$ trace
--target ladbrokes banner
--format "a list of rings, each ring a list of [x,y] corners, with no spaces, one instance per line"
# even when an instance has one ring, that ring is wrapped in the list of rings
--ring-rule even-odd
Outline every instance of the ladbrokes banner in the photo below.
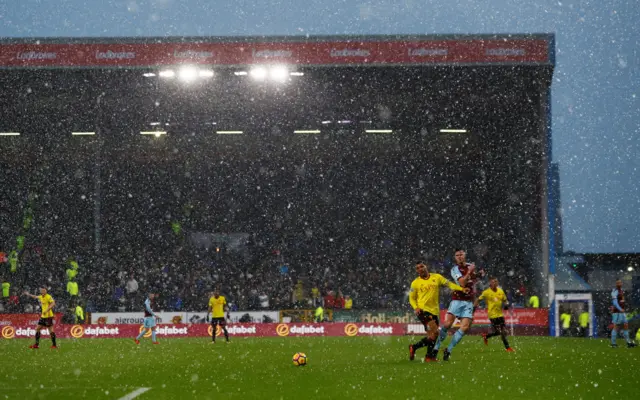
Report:
[[[355,41],[351,40],[267,42],[247,42],[237,41],[184,43],[159,43],[155,40],[148,43],[47,43],[40,40],[36,42],[0,44],[0,67],[132,67],[189,64],[222,65],[273,64],[324,65],[364,64],[368,65],[401,64],[484,63],[547,63],[550,59],[550,42],[544,38],[469,38],[460,40],[419,40]]]

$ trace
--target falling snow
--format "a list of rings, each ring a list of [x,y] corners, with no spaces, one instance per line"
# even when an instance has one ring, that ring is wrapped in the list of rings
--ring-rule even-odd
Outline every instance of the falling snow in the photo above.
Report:
[[[640,327],[640,244],[640,141],[639,16],[637,2],[507,1],[339,1],[215,2],[200,0],[136,0],[96,2],[69,0],[62,2],[7,2],[0,7],[0,62],[2,89],[0,96],[0,325],[3,339],[35,337],[34,321],[18,326],[14,314],[38,315],[44,306],[29,296],[44,286],[55,299],[61,347],[48,352],[53,336],[43,332],[39,351],[16,350],[20,340],[5,340],[7,360],[0,368],[0,386],[5,398],[65,396],[119,398],[139,390],[152,390],[143,396],[194,396],[250,393],[267,397],[381,397],[422,398],[425,383],[444,398],[447,386],[474,388],[480,398],[501,390],[501,397],[589,398],[627,397],[640,383],[633,371],[633,341]],[[462,248],[479,273],[473,276],[472,297],[489,288],[489,277],[496,276],[509,304],[504,312],[514,353],[505,353],[499,333],[485,346],[475,332],[488,330],[487,300],[480,303],[473,330],[456,345],[449,361],[435,365],[422,357],[410,365],[406,348],[424,329],[409,303],[417,261],[426,263],[430,272],[455,281],[456,248]],[[167,339],[211,326],[207,305],[215,287],[225,296],[232,343],[225,347],[223,332],[213,345],[197,339]],[[160,295],[153,303],[159,325],[159,345],[127,339],[107,353],[103,347],[116,328],[136,335],[150,292]],[[630,329],[611,330],[611,308],[623,304]],[[256,333],[236,330],[284,324],[263,343]],[[498,32],[520,35],[476,36],[456,45],[452,36],[421,39],[414,35],[486,35]],[[446,309],[457,294],[443,288],[434,308]],[[291,355],[304,350],[309,356],[309,366],[291,368]],[[56,372],[49,380],[33,379],[35,366]],[[455,51],[481,42],[468,62]],[[354,337],[324,338],[318,327]],[[553,32],[550,50],[545,47],[550,36],[529,37],[532,32]],[[495,57],[495,66],[478,65],[477,57]],[[63,47],[75,37],[83,37],[72,51]],[[385,59],[386,47],[394,48],[397,59]],[[99,64],[80,69],[83,58]],[[393,336],[365,330],[388,328]],[[171,377],[159,385],[158,374]]]

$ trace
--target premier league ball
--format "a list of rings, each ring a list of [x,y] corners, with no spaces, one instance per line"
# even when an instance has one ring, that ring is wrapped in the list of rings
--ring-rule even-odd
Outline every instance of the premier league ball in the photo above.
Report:
[[[307,363],[307,357],[305,353],[304,353],[298,352],[300,353],[296,353],[293,357],[293,364],[296,366],[305,366]]]

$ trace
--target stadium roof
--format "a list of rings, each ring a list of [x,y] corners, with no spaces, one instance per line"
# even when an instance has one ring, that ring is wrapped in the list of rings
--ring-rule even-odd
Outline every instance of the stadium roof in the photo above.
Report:
[[[109,38],[10,38],[0,39],[0,68],[130,68],[188,64],[230,66],[260,64],[280,64],[308,66],[346,66],[361,65],[382,66],[405,65],[511,65],[554,65],[554,36],[550,34],[531,34],[527,35],[440,35],[418,36],[328,36],[306,37],[223,37]]]
[[[558,292],[572,292],[591,291],[592,287],[574,271],[570,270],[568,266],[564,263],[558,263],[556,267],[555,290]]]

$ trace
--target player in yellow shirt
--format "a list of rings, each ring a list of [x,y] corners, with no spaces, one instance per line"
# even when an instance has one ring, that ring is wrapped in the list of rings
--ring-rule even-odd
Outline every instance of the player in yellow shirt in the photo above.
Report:
[[[429,272],[426,264],[419,262],[416,266],[416,271],[419,276],[411,284],[409,299],[411,306],[414,310],[417,317],[425,327],[427,336],[415,344],[409,346],[410,361],[415,358],[415,351],[422,347],[427,347],[427,353],[425,357],[425,362],[432,362],[437,360],[433,351],[438,334],[440,306],[439,303],[439,291],[441,286],[446,286],[450,289],[456,291],[469,292],[469,290],[449,281],[441,275]]]
[[[49,330],[52,343],[51,349],[57,349],[54,322],[54,314],[53,310],[55,306],[55,300],[47,293],[47,289],[44,287],[40,287],[40,296],[32,295],[25,291],[23,294],[39,301],[41,306],[41,315],[36,330],[35,339],[35,343],[29,347],[33,349],[38,349],[42,329],[47,329]]]
[[[488,345],[488,339],[494,336],[501,335],[506,351],[511,352],[515,351],[509,346],[507,338],[507,331],[504,316],[502,311],[503,307],[508,308],[508,300],[503,290],[499,286],[498,279],[495,277],[491,277],[489,283],[490,287],[484,291],[482,293],[475,301],[474,308],[477,307],[480,300],[486,300],[488,316],[491,322],[493,331],[490,333],[483,333],[482,335],[485,345]]]
[[[226,327],[225,312],[227,312],[227,316],[229,319],[228,308],[227,303],[225,297],[220,295],[220,291],[216,288],[212,296],[209,300],[208,308],[212,315],[211,323],[212,327],[212,343],[215,343],[216,339],[216,334],[218,326],[222,328],[227,344],[229,341],[229,337],[228,332]]]

